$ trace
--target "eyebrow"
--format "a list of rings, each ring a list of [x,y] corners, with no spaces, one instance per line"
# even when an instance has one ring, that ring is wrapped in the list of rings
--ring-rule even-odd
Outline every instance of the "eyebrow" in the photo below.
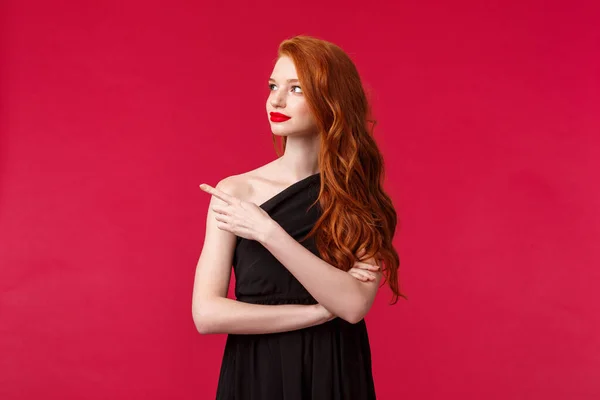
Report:
[[[285,82],[290,83],[295,82],[299,82],[299,80],[297,79],[289,79]],[[269,82],[270,81],[276,82],[276,80],[272,78],[269,78]]]

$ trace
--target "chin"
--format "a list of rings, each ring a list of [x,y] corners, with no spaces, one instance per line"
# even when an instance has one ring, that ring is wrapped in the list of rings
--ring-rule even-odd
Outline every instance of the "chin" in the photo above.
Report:
[[[278,136],[284,137],[297,136],[297,137],[311,135],[316,135],[318,131],[311,129],[305,129],[294,127],[295,128],[290,127],[286,127],[274,125],[271,125],[271,131],[273,135]]]
[[[274,135],[277,135],[286,136],[290,133],[291,133],[289,128],[283,127],[275,123],[272,123],[271,126],[271,130]]]

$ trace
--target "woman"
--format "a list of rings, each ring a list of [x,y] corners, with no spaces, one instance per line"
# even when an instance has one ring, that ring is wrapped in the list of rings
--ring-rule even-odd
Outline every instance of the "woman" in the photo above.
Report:
[[[370,308],[384,274],[394,294],[394,303],[400,295],[397,275],[399,258],[391,243],[397,220],[391,200],[382,189],[383,159],[368,128],[369,107],[357,70],[348,56],[334,44],[307,36],[296,36],[281,43],[269,84],[270,93],[266,105],[273,136],[282,136],[284,155],[252,171],[222,179],[215,188],[203,183],[201,189],[212,195],[207,216],[206,235],[195,278],[192,310],[195,323],[200,333],[228,333],[217,392],[217,399],[305,400],[310,399],[375,399],[375,392],[371,367],[371,355],[364,318]],[[226,298],[232,264],[236,275],[236,300]]]

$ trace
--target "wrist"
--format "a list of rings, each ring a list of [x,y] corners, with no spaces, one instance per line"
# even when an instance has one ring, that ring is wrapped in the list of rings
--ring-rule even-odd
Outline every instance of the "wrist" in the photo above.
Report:
[[[314,304],[313,306],[312,304],[313,311],[318,324],[325,322],[326,318],[326,315],[324,307],[323,307],[319,304]]]
[[[318,319],[318,323],[324,323],[328,321],[333,318],[332,317],[333,315],[324,307],[320,304],[319,303],[314,305],[315,311],[316,314]]]
[[[258,240],[261,244],[265,246],[266,245],[270,242],[272,238],[276,236],[278,231],[281,229],[281,226],[276,222],[273,219],[269,219],[267,223],[266,222],[265,227],[262,234],[259,238]]]

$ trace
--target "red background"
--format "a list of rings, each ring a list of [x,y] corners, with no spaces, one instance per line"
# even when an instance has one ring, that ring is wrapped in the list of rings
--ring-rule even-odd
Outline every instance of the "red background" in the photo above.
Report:
[[[387,162],[386,186],[402,219],[395,241],[401,257],[402,289],[410,299],[388,307],[389,289],[382,290],[368,318],[377,391],[380,399],[600,399],[600,138],[600,11],[596,1],[404,1],[399,4],[377,1],[353,5],[347,2],[284,2],[262,6],[243,2],[139,1],[10,1],[1,3],[0,126],[0,399],[213,399],[225,335],[202,336],[196,332],[190,311],[194,271],[203,240],[208,196],[197,187],[264,164],[275,158],[265,107],[267,83],[279,41],[296,34],[310,34],[337,43],[353,57],[372,98],[378,125],[375,132]]]

